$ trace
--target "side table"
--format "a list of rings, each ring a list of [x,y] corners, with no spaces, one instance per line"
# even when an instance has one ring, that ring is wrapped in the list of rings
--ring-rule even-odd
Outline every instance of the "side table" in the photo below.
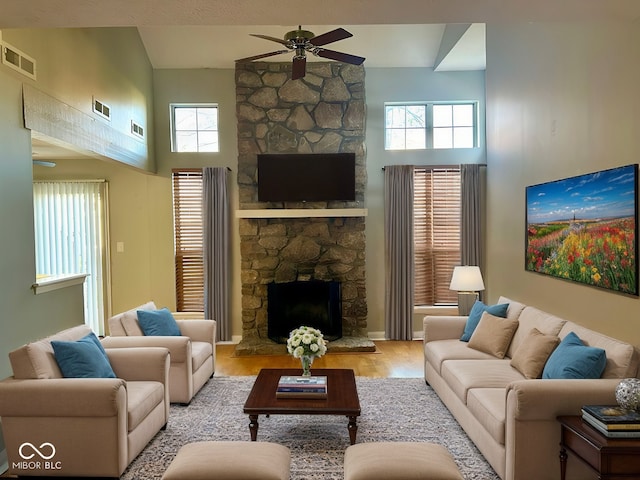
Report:
[[[640,438],[613,438],[605,436],[582,420],[581,416],[560,416],[556,418],[561,426],[560,456],[561,480],[565,480],[566,473],[567,451],[570,452],[596,472],[599,479],[610,480],[636,479],[640,478]]]

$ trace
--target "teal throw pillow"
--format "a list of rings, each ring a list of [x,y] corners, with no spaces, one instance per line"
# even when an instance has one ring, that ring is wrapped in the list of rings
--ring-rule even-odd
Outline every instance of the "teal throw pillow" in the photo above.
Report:
[[[110,364],[103,347],[93,332],[77,341],[66,341],[52,340],[51,343],[56,361],[62,373],[65,378],[117,378]]]
[[[585,346],[578,336],[574,332],[570,332],[560,343],[550,356],[545,365],[542,376],[543,379],[596,379],[601,377],[606,365],[606,351],[600,348]]]
[[[101,352],[105,357],[108,360],[107,354],[103,346],[98,338],[95,334],[95,333],[92,332],[87,335],[81,339],[81,341],[85,341],[90,340],[98,347]]]
[[[145,336],[180,336],[181,334],[179,327],[175,319],[171,313],[167,308],[156,310],[137,310],[137,316],[139,325]]]
[[[477,300],[474,304],[470,312],[462,335],[460,339],[461,341],[468,342],[475,330],[482,316],[485,311],[495,316],[505,318],[507,315],[508,303],[488,306],[481,301]]]

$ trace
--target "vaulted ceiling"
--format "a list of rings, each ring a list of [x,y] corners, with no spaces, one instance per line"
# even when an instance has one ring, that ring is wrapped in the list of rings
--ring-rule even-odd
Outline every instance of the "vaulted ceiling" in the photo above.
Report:
[[[331,49],[365,57],[365,67],[432,67],[436,70],[481,70],[485,68],[485,25],[494,23],[559,21],[574,22],[600,22],[616,20],[640,20],[640,0],[471,0],[325,0],[315,3],[295,3],[281,0],[0,0],[0,30],[10,28],[99,27],[137,27],[154,68],[233,68],[234,60],[280,49],[277,43],[248,35],[254,33],[282,38],[287,31],[294,30],[300,25],[318,35],[340,26],[351,32],[353,37],[325,46]],[[266,59],[276,61],[290,61],[291,52]]]
[[[253,32],[281,38],[287,31],[296,29],[299,24],[318,35],[339,26],[353,33],[354,37],[331,44],[330,48],[366,57],[365,67],[432,67],[443,70],[484,69],[485,23],[506,22],[573,21],[601,21],[640,18],[640,0],[459,0],[326,0],[316,3],[294,3],[282,0],[2,0],[0,4],[0,28],[136,26],[139,31],[154,68],[232,68],[235,59],[277,50],[277,44],[248,35]],[[272,57],[273,61],[286,61],[286,55]]]

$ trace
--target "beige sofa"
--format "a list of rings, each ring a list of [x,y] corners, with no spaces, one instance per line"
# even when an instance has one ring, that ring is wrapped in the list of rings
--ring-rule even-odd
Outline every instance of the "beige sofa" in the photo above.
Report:
[[[216,322],[212,320],[176,320],[182,336],[145,336],[138,323],[136,310],[157,310],[155,302],[148,302],[144,304],[110,318],[108,322],[110,335],[102,340],[103,346],[111,348],[156,346],[167,347],[170,352],[170,402],[175,403],[189,404],[192,398],[212,376],[215,370],[216,342]]]
[[[169,370],[169,351],[164,348],[106,349],[108,359],[117,378],[64,378],[58,366],[51,343],[52,340],[76,341],[90,333],[90,328],[83,325],[65,330],[47,338],[25,345],[9,353],[14,376],[0,381],[0,414],[9,467],[8,474],[21,476],[106,477],[118,478],[132,461],[167,423],[169,414],[168,376]]]
[[[560,415],[579,415],[583,404],[615,404],[615,388],[622,378],[637,376],[638,358],[636,350],[632,345],[606,336],[532,307],[501,297],[497,303],[509,303],[507,318],[518,319],[517,328],[503,359],[470,347],[468,343],[459,340],[463,332],[467,317],[447,316],[428,316],[424,318],[424,344],[425,378],[502,480],[555,480],[560,478],[559,452],[560,428],[555,418]],[[534,327],[544,334],[555,335],[561,339],[573,331],[587,345],[605,349],[607,361],[600,379],[528,379],[511,365],[511,359]],[[567,479],[580,480],[595,478],[593,473],[585,468],[580,461],[570,456],[567,466]]]

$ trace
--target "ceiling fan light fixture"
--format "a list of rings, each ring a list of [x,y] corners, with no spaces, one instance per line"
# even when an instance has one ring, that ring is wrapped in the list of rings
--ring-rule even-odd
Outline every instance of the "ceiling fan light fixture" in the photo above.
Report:
[[[294,55],[292,69],[292,80],[304,77],[306,72],[306,52],[308,51],[314,55],[333,60],[356,65],[360,65],[364,62],[365,58],[345,53],[324,49],[324,45],[351,37],[351,33],[342,28],[337,28],[317,36],[308,30],[304,30],[298,25],[298,29],[286,33],[283,40],[271,36],[259,34],[251,34],[249,35],[278,43],[284,45],[287,49],[295,51]],[[286,53],[286,50],[276,51],[236,60],[236,62],[248,62]]]
[[[286,33],[284,37],[284,41],[307,41],[316,36],[313,32],[301,29],[299,25],[298,30],[294,30]]]

